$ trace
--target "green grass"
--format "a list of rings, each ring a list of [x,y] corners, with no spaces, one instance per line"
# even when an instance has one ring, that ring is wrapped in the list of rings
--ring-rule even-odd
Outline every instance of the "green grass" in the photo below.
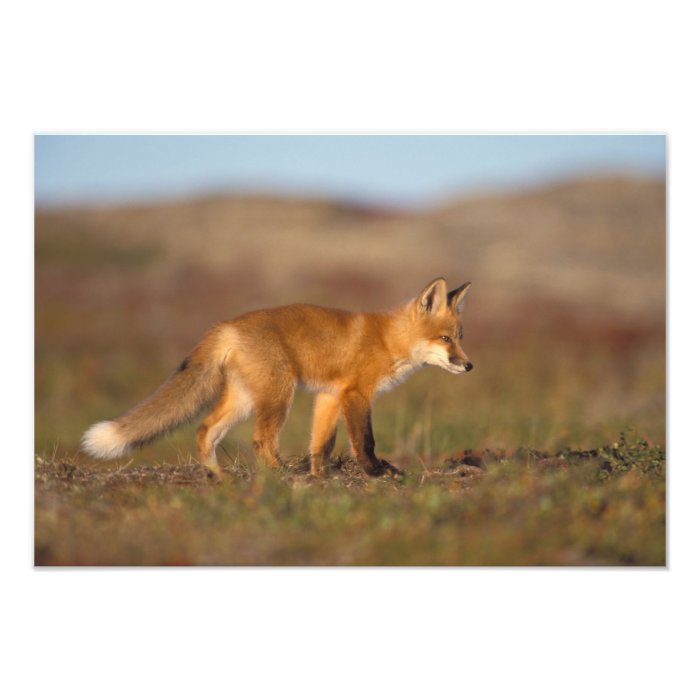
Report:
[[[475,462],[471,453],[428,468],[416,462],[404,462],[404,480],[366,478],[352,460],[341,459],[325,480],[314,479],[300,460],[281,469],[251,467],[241,461],[226,468],[223,484],[211,484],[197,464],[155,465],[128,464],[102,468],[81,466],[66,460],[38,460],[36,468],[36,564],[43,565],[650,565],[665,564],[665,454],[641,440],[629,445],[624,441],[588,452],[565,451],[556,456],[526,451],[482,458],[480,468],[464,462]]]
[[[427,462],[467,448],[514,448],[525,446],[552,451],[567,446],[586,448],[614,441],[619,433],[631,426],[652,443],[665,444],[665,381],[663,359],[650,348],[618,361],[612,349],[594,349],[577,359],[569,359],[563,351],[554,363],[543,348],[530,348],[513,355],[509,348],[495,346],[472,353],[477,367],[468,375],[456,377],[432,368],[423,370],[398,389],[378,399],[372,412],[378,451],[387,456],[415,455]],[[134,349],[133,355],[115,348],[105,352],[100,362],[84,348],[42,353],[38,358],[36,425],[36,450],[42,454],[59,453],[75,456],[81,434],[92,422],[118,416],[153,391],[175,366],[145,347]],[[282,453],[289,456],[305,452],[309,437],[312,396],[299,390],[281,437]],[[138,459],[167,462],[194,449],[194,422],[146,449]],[[223,444],[233,455],[249,453],[253,423],[249,421],[234,428]],[[339,446],[347,445],[345,434],[341,431]],[[184,356],[188,347],[178,349]]]
[[[313,480],[297,466],[278,471],[254,467],[251,451],[252,420],[233,428],[219,452],[226,469],[224,484],[210,485],[193,457],[195,423],[182,428],[132,456],[134,461],[96,465],[78,452],[80,434],[93,422],[119,415],[156,388],[190,346],[182,341],[160,338],[122,319],[107,325],[104,335],[78,325],[67,335],[37,345],[36,449],[42,460],[36,466],[36,564],[47,565],[665,565],[665,381],[663,344],[656,338],[620,353],[614,344],[589,343],[583,338],[554,342],[547,335],[514,345],[489,338],[469,348],[476,370],[460,378],[429,368],[375,403],[373,417],[378,454],[406,470],[405,482],[365,478],[348,459],[324,481]],[[312,396],[299,391],[281,438],[281,455],[290,459],[307,452]],[[347,436],[341,426],[337,451],[348,453]],[[479,452],[484,470],[465,464]],[[622,443],[618,435],[632,427],[635,435]],[[129,331],[115,338],[115,327]]]

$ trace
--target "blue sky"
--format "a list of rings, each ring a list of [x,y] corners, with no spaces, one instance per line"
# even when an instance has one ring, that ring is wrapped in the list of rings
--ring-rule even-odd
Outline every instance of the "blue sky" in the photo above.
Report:
[[[228,192],[256,192],[328,196],[388,206],[426,206],[459,194],[492,189],[531,186],[565,177],[604,173],[665,174],[666,140],[664,135],[446,136],[270,136],[36,135],[35,140],[35,195],[38,206],[107,202],[118,203]]]

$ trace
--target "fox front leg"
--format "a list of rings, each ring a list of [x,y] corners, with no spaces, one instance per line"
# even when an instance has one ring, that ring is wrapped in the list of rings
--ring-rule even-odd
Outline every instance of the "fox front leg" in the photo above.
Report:
[[[342,398],[342,409],[354,455],[367,474],[373,476],[379,476],[388,473],[397,477],[402,472],[385,460],[378,459],[375,454],[375,442],[371,422],[371,411],[369,401],[357,391],[345,392]]]

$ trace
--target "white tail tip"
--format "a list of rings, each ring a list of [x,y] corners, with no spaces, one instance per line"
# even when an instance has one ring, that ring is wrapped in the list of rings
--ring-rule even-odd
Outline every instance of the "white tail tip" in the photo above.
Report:
[[[121,436],[117,424],[111,421],[104,421],[91,426],[82,437],[81,444],[83,451],[92,456],[101,459],[113,459],[123,456],[129,449],[129,444]]]

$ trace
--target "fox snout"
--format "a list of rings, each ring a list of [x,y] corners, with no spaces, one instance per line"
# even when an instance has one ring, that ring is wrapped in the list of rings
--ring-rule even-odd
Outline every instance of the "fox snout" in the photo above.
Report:
[[[458,357],[450,357],[450,363],[459,367],[462,367],[465,372],[470,372],[473,368],[473,363],[467,359],[463,359]]]

